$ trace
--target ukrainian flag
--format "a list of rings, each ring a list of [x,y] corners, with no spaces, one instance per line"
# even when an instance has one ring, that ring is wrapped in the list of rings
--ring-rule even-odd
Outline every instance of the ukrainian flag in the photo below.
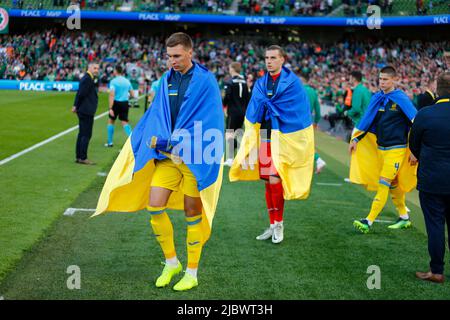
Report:
[[[173,132],[168,94],[168,73],[163,77],[158,91],[151,106],[138,123],[122,149],[109,173],[99,199],[94,216],[110,211],[119,212],[133,212],[146,208],[149,202],[150,188],[156,159],[161,160],[167,158],[168,154],[151,147],[153,137],[157,137],[159,141],[167,141],[172,150],[179,150],[177,155],[187,165],[196,178],[203,206],[203,214],[202,224],[206,241],[209,237],[222,183],[222,171],[224,120],[220,90],[213,74],[199,64],[195,63],[194,72],[179,112]],[[168,203],[168,208],[179,210],[184,210],[184,195],[180,189],[171,193]]]
[[[290,70],[283,67],[276,93],[269,99],[267,95],[267,83],[269,75],[267,73],[255,83],[251,99],[246,112],[245,131],[239,149],[229,173],[229,181],[248,180],[259,180],[258,152],[260,143],[260,128],[265,108],[272,124],[271,137],[271,151],[273,161],[282,181],[285,200],[300,199],[306,199],[309,195],[314,165],[314,134],[311,120],[310,103],[306,92],[299,78]]]
[[[356,151],[352,153],[350,165],[350,181],[354,183],[364,185],[367,190],[374,191],[378,190],[379,180],[379,174],[382,167],[382,164],[378,156],[376,132],[369,131],[380,107],[385,106],[391,101],[398,105],[409,120],[413,121],[417,113],[416,109],[406,94],[402,91],[398,89],[386,94],[381,91],[373,95],[364,116],[353,131],[351,140],[359,137],[366,132],[366,136],[358,143]],[[417,171],[417,166],[411,166],[408,160],[411,153],[408,147],[406,154],[398,173],[397,179],[399,188],[405,192],[408,192],[415,188],[417,181],[416,173]]]

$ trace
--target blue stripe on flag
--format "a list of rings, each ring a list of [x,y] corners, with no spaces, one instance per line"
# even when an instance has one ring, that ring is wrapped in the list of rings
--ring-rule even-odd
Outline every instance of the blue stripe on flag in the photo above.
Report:
[[[201,222],[202,220],[202,218],[197,219],[199,220],[191,221],[187,221],[187,224],[190,225],[195,225]]]

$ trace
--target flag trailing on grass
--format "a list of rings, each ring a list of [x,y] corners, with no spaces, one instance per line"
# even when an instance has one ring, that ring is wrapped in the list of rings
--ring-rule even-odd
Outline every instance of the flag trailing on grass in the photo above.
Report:
[[[366,136],[358,142],[358,146],[355,152],[352,153],[350,165],[350,182],[364,185],[367,190],[374,191],[378,189],[379,181],[379,175],[382,165],[378,156],[378,150],[376,132],[369,131],[380,107],[384,107],[391,101],[398,105],[402,111],[409,120],[413,121],[417,112],[416,109],[406,94],[402,91],[398,89],[386,94],[381,91],[373,95],[371,99],[368,107],[363,117],[353,132],[351,140],[356,139],[367,132]],[[412,166],[408,160],[410,151],[408,147],[405,157],[399,169],[397,178],[399,188],[405,192],[411,191],[417,185],[417,178],[416,176],[417,166]]]

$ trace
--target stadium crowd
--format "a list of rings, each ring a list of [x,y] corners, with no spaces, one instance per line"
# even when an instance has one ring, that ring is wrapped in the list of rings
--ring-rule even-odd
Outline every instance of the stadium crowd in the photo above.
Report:
[[[110,34],[97,32],[76,34],[65,32],[46,31],[19,35],[5,35],[0,37],[0,79],[53,80],[79,81],[89,61],[100,60],[100,85],[106,86],[112,76],[114,66],[119,63],[125,66],[127,74],[132,76],[142,85],[145,79],[156,79],[158,74],[164,71],[165,60],[163,39],[154,37],[132,36],[125,34]],[[402,80],[400,87],[412,98],[419,93],[420,89],[430,83],[434,76],[446,68],[443,56],[443,49],[449,46],[448,42],[433,42],[409,41],[399,39],[394,41],[343,41],[331,44],[320,44],[313,42],[299,42],[281,43],[285,48],[288,56],[287,67],[310,75],[310,84],[318,90],[321,100],[326,103],[334,103],[339,95],[344,94],[351,71],[358,70],[362,72],[366,86],[373,92],[377,89],[377,70],[387,64],[397,65]],[[195,39],[196,51],[196,59],[209,68],[216,76],[221,87],[228,76],[227,71],[231,62],[237,61],[242,63],[243,70],[250,82],[264,73],[263,51],[266,46],[254,41],[239,41],[235,39],[223,38],[212,40],[197,35]]]
[[[41,0],[11,0],[11,8],[28,9],[61,8],[71,5],[77,5],[82,9],[94,10],[97,9],[106,10],[137,11],[176,12],[191,12],[196,11],[211,12],[222,12],[230,7],[232,0],[152,0],[65,0],[53,0],[49,1]]]
[[[322,16],[327,15],[363,16],[367,14],[368,5],[376,5],[380,7],[382,15],[421,15],[445,13],[449,10],[450,3],[446,0],[264,0],[260,1],[254,0],[0,0],[0,5],[13,8],[26,9],[60,9],[76,3],[81,9],[92,10],[140,11],[159,12],[202,13],[227,14],[266,15]]]

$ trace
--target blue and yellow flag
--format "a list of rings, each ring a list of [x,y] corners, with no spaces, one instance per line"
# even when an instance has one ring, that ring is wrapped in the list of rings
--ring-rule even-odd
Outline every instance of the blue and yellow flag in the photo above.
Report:
[[[229,173],[230,181],[247,180],[259,180],[258,152],[260,143],[260,128],[265,108],[272,124],[271,137],[271,150],[273,162],[281,178],[284,192],[285,200],[304,199],[309,196],[314,164],[314,134],[311,120],[310,103],[306,92],[300,80],[292,71],[283,67],[275,95],[269,99],[267,95],[267,89],[268,73],[256,81],[246,113],[245,130],[239,149]]]
[[[373,95],[365,113],[352,134],[352,140],[359,137],[367,132],[366,136],[358,142],[357,150],[351,155],[350,170],[350,182],[364,185],[367,190],[377,191],[380,177],[379,174],[382,167],[378,154],[378,148],[376,134],[371,127],[380,107],[384,107],[391,101],[398,105],[405,115],[410,121],[414,120],[417,111],[408,96],[402,91],[398,89],[386,94],[381,91]],[[410,151],[408,147],[406,154],[398,173],[397,179],[399,188],[405,192],[411,191],[417,185],[417,178],[416,176],[417,166],[411,166],[408,160]]]
[[[138,123],[120,153],[109,173],[97,204],[97,209],[93,216],[109,211],[122,212],[132,212],[146,208],[149,202],[150,187],[155,166],[154,159],[161,160],[172,155],[151,147],[153,137],[157,137],[158,141],[167,141],[167,145],[171,145],[170,152],[185,163],[196,178],[203,206],[203,217],[202,221],[205,234],[205,241],[209,238],[213,219],[218,201],[222,180],[223,137],[224,133],[224,117],[220,92],[216,79],[206,68],[196,63],[193,75],[181,106],[174,127],[171,122],[171,114],[168,93],[168,79],[171,73],[164,76],[158,91],[151,106]],[[180,189],[171,193],[168,203],[168,208],[180,210],[184,210],[184,195]]]

